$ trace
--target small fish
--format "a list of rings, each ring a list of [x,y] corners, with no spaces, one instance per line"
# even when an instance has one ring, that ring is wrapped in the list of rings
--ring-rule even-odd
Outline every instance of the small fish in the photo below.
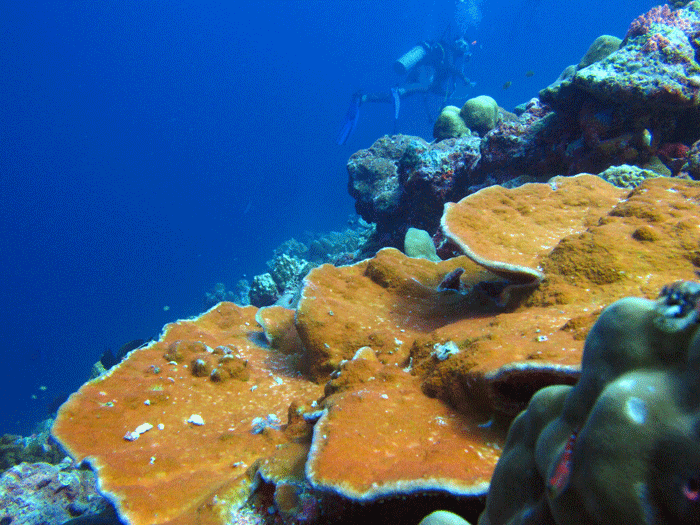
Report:
[[[503,84],[502,89],[506,90],[507,89],[512,85],[512,82],[510,81],[508,81]]]
[[[525,74],[525,76],[529,78],[530,77],[534,76],[534,71],[530,70],[528,70]]]
[[[439,292],[450,290],[450,291],[461,292],[462,288],[460,278],[465,272],[464,268],[459,267],[454,270],[450,272],[444,277],[440,283],[437,288]]]
[[[560,495],[564,490],[568,484],[570,478],[573,450],[579,430],[577,428],[568,439],[560,459],[555,468],[553,473],[548,482],[548,489],[550,497],[554,498]]]

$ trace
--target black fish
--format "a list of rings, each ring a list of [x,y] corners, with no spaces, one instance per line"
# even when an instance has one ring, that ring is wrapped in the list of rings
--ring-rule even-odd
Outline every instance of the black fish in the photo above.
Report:
[[[148,341],[140,339],[136,339],[123,344],[115,354],[109,348],[105,351],[100,359],[100,361],[106,370],[122,361],[129,352],[135,349],[145,345]]]

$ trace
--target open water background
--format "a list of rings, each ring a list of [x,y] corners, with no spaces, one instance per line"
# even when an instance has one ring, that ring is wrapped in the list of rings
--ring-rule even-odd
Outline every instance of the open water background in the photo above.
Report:
[[[115,350],[130,339],[155,337],[166,322],[200,313],[203,295],[218,281],[232,289],[239,278],[263,273],[276,245],[305,231],[343,230],[354,205],[347,192],[345,164],[349,155],[394,130],[393,107],[365,105],[357,131],[346,146],[335,145],[352,92],[385,90],[397,82],[392,62],[421,40],[438,38],[449,27],[461,24],[469,41],[476,41],[473,57],[464,71],[476,86],[462,92],[463,99],[487,93],[508,110],[536,95],[569,64],[577,63],[595,37],[605,33],[623,37],[631,20],[657,3],[643,0],[564,2],[552,0],[474,1],[455,4],[454,0],[262,0],[255,2],[121,0],[102,2],[53,0],[41,2],[4,2],[0,19],[0,332],[0,433],[29,433],[57,396],[78,389],[107,346]],[[403,102],[397,131],[431,139],[431,126],[422,99]],[[440,101],[428,101],[436,111]]]

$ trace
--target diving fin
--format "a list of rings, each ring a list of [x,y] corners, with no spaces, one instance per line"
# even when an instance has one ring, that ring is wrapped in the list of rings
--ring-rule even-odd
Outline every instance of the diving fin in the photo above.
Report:
[[[360,108],[362,101],[362,93],[359,91],[354,94],[353,95],[350,106],[346,114],[344,123],[336,141],[338,145],[342,145],[346,144],[356,127],[359,120]]]

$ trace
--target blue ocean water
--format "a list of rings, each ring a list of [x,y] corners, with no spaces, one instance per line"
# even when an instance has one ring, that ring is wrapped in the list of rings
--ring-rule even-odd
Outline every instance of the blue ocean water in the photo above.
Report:
[[[592,41],[602,33],[623,37],[631,20],[657,3],[649,0],[566,2],[551,0],[381,0],[323,0],[238,2],[122,0],[116,3],[53,0],[49,2],[5,2],[0,22],[0,313],[2,332],[0,379],[0,433],[29,433],[59,395],[76,390],[88,377],[92,365],[108,347],[115,350],[130,339],[155,337],[166,322],[200,313],[203,294],[219,281],[232,288],[238,279],[266,271],[265,262],[278,244],[307,230],[317,232],[343,229],[354,205],[347,192],[345,164],[351,153],[394,131],[431,138],[430,112],[439,109],[440,101],[405,100],[395,127],[392,106],[363,105],[358,128],[344,147],[334,143],[353,92],[386,90],[398,81],[392,62],[417,43],[459,29],[474,46],[464,72],[475,85],[459,94],[466,98],[487,93],[508,110],[534,96],[569,64],[577,63]]]

